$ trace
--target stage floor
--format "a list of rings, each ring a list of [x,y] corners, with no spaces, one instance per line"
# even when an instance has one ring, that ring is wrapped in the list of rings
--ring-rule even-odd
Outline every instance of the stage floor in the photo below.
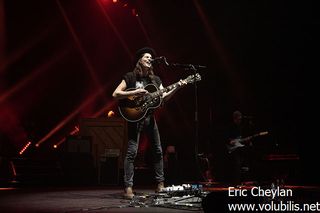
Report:
[[[160,207],[150,203],[151,196],[155,195],[151,188],[135,188],[136,200],[127,200],[123,199],[123,189],[119,187],[93,186],[95,187],[42,187],[4,188],[0,188],[0,208],[2,213],[24,213],[29,212],[36,213],[67,213],[90,212],[154,212],[190,212],[187,207],[176,208]],[[192,212],[204,212],[198,208],[198,210],[192,210]]]
[[[118,186],[90,186],[82,187],[78,186],[66,187],[52,187],[38,186],[34,187],[30,186],[25,187],[0,187],[0,211],[6,213],[30,213],[65,213],[96,212],[158,212],[176,212],[180,213],[187,212],[205,212],[200,202],[190,201],[186,206],[182,203],[176,206],[160,205],[155,204],[155,196],[152,187],[135,187],[136,196],[135,200],[131,201],[123,199],[123,189]],[[299,196],[294,198],[286,197],[297,203],[309,203],[311,202],[315,204],[320,202],[320,188],[309,186],[283,186],[293,191],[294,194]],[[212,185],[208,187],[204,187],[202,191],[206,192],[208,196],[213,194],[207,203],[212,204],[216,202],[220,202],[221,197],[215,196],[221,192],[225,194],[228,192],[228,187],[219,185]],[[219,212],[219,210],[210,207],[210,211]],[[165,199],[157,199],[159,204]],[[250,188],[253,186],[243,186],[246,187]],[[166,201],[171,200],[168,197]],[[192,203],[193,207],[188,204]],[[248,200],[249,204],[252,201]],[[288,206],[288,201],[285,202]]]

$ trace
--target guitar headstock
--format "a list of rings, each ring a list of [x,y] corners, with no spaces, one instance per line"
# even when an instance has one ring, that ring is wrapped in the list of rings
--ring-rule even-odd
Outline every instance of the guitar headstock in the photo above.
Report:
[[[268,131],[263,131],[265,132],[261,132],[260,131],[259,136],[267,135],[268,133]]]
[[[198,81],[202,80],[201,79],[201,77],[199,73],[196,73],[196,74],[188,76],[186,79],[183,80],[187,82],[185,83],[192,83]]]

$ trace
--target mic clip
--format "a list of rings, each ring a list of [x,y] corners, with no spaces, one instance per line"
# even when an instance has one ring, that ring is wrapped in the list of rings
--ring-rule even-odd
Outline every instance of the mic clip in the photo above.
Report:
[[[151,63],[154,64],[159,64],[163,63],[167,66],[169,66],[169,64],[164,56],[159,56],[161,57],[157,57],[155,58],[150,60]]]
[[[200,65],[186,64],[172,63],[171,66],[176,67],[183,68],[188,70],[189,69],[191,70],[204,69],[206,68],[206,66]]]

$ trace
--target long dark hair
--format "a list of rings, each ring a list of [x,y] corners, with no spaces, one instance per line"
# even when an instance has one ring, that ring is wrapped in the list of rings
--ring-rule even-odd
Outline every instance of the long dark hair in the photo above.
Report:
[[[136,78],[138,78],[142,77],[143,73],[143,69],[142,65],[140,61],[142,57],[141,57],[136,64],[136,65],[133,70],[134,75],[135,73]],[[154,78],[155,74],[154,76],[153,66],[152,65],[149,69],[148,67],[148,75],[147,75],[154,84]]]

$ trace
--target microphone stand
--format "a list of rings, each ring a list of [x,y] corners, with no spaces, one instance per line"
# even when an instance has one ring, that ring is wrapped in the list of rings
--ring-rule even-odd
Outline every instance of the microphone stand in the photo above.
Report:
[[[194,81],[194,122],[195,128],[194,137],[194,156],[196,164],[198,174],[201,176],[204,181],[207,181],[203,174],[203,173],[200,168],[199,157],[200,157],[199,152],[199,126],[198,107],[198,88],[197,81]],[[198,70],[195,66],[191,64],[189,69],[194,72],[194,74],[195,76]]]
[[[194,116],[195,130],[195,134],[194,151],[195,159],[198,172],[199,173],[200,173],[202,177],[202,173],[200,169],[199,162],[199,155],[198,151],[199,147],[198,142],[199,144],[199,127],[198,110],[198,88],[196,80],[194,83]],[[190,68],[194,73],[194,76],[197,72],[197,68],[196,70],[195,66],[191,65]]]
[[[194,122],[195,128],[194,137],[194,154],[197,170],[197,171],[204,181],[208,181],[207,180],[201,171],[199,164],[199,157],[202,156],[198,153],[199,145],[199,128],[198,109],[198,90],[197,81],[195,81],[193,82],[194,86]],[[194,77],[197,73],[198,69],[205,68],[207,66],[188,64],[183,64],[173,63],[169,66],[184,68],[186,70],[190,70],[194,72]]]

